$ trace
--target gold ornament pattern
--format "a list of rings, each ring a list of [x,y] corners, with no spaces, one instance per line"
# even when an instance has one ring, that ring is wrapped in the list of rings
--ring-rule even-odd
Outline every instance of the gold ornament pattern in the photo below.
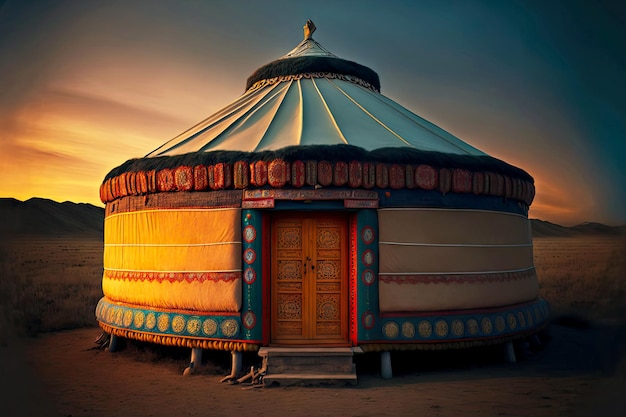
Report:
[[[475,319],[469,319],[467,322],[467,326],[468,330],[471,335],[475,335],[477,334],[479,330],[479,326],[477,320]]]
[[[507,323],[510,329],[514,330],[517,326],[517,320],[514,314],[513,313],[509,313],[507,316]]]
[[[147,314],[146,319],[146,328],[149,330],[151,330],[155,327],[156,323],[156,317],[154,313],[151,312]]]
[[[447,322],[443,320],[439,320],[435,325],[435,333],[440,337],[444,337],[448,335],[449,328]]]
[[[161,332],[165,332],[168,330],[169,326],[169,315],[164,313],[158,316],[157,323],[157,327]]]
[[[237,334],[239,330],[239,326],[237,322],[235,320],[231,319],[226,319],[228,320],[223,321],[220,328],[221,328],[222,334],[223,334],[228,337],[231,337]]]
[[[388,321],[383,327],[383,333],[386,338],[393,339],[397,338],[399,334],[399,327],[397,323],[393,321]]]
[[[459,320],[460,319],[456,319],[452,321],[451,330],[452,328],[452,334],[456,336],[460,336],[464,334],[465,328],[463,321]]]
[[[497,331],[500,332],[504,331],[505,327],[505,321],[503,317],[499,315],[498,315],[495,320],[495,326]]]
[[[135,311],[133,324],[136,328],[140,328],[143,326],[145,318],[145,315],[143,311]]]
[[[415,327],[412,322],[406,321],[402,323],[402,335],[407,338],[413,338],[415,335]]]
[[[202,330],[205,335],[209,336],[213,336],[216,334],[217,330],[217,323],[214,319],[210,318],[206,318],[208,319],[205,319],[202,326]]]
[[[133,314],[131,310],[127,310],[125,311],[124,312],[123,323],[124,327],[129,327],[131,324],[133,320]]]
[[[421,337],[426,338],[430,337],[432,334],[432,326],[430,322],[425,320],[422,320],[419,324],[418,328],[419,334]]]
[[[192,318],[187,321],[187,332],[193,335],[197,335],[200,332],[201,324],[200,320],[197,318]]]
[[[185,329],[186,322],[184,317],[180,315],[177,315],[173,317],[171,326],[173,331],[176,333],[182,333]]]
[[[488,317],[484,317],[481,321],[481,327],[484,334],[491,334],[491,333],[493,329],[492,321]]]

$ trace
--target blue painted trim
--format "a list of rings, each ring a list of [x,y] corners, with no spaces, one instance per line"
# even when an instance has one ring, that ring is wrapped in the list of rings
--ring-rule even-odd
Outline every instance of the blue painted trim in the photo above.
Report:
[[[245,209],[242,212],[242,248],[244,253],[248,250],[253,250],[256,255],[254,262],[248,263],[244,258],[242,261],[243,270],[242,277],[242,309],[241,316],[243,336],[244,340],[262,340],[264,319],[263,314],[263,285],[265,285],[265,277],[263,277],[263,231],[262,212],[259,210]],[[254,231],[254,239],[250,240],[246,235],[246,228],[252,228]]]
[[[529,332],[546,324],[549,320],[550,310],[548,303],[540,298],[532,302],[504,308],[487,310],[482,309],[475,312],[467,311],[457,314],[450,312],[438,315],[435,311],[431,316],[427,313],[399,314],[394,317],[387,315],[382,319],[377,317],[376,326],[367,333],[364,338],[358,338],[360,343],[376,342],[397,343],[405,343],[450,342],[468,340],[480,340],[503,337]]]

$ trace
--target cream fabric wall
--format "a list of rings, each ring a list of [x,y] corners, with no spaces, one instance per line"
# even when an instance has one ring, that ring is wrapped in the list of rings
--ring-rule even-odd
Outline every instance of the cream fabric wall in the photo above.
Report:
[[[481,308],[518,303],[535,299],[538,294],[538,285],[533,263],[533,253],[530,223],[525,216],[499,212],[482,210],[396,208],[379,210],[379,283],[381,312],[420,311]]]

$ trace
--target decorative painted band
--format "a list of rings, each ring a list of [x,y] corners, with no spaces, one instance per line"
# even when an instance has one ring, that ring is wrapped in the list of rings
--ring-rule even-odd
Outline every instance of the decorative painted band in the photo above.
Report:
[[[104,296],[98,303],[96,310],[96,318],[100,324],[121,330],[126,330],[138,333],[181,338],[193,338],[203,340],[214,340],[237,341],[243,343],[258,343],[258,341],[246,341],[239,314],[231,315],[220,313],[203,313],[176,311],[166,311],[111,302]]]
[[[539,326],[526,332],[517,333],[513,335],[502,337],[495,337],[490,339],[472,340],[466,340],[453,342],[417,343],[390,343],[386,342],[372,343],[360,343],[358,346],[365,352],[401,351],[411,351],[415,350],[430,351],[438,350],[465,349],[495,345],[517,340],[527,337],[540,331],[547,327],[548,321]]]
[[[175,282],[202,282],[209,281],[216,282],[221,281],[228,282],[240,279],[242,275],[241,271],[231,272],[180,272],[140,271],[114,271],[105,269],[104,274],[106,278],[118,280],[147,281],[164,282],[162,281]]]
[[[379,280],[386,283],[403,284],[444,284],[457,283],[461,284],[470,283],[482,283],[501,282],[516,281],[534,278],[537,276],[534,268],[523,271],[487,273],[470,273],[460,274],[456,273],[446,274],[392,274],[379,273]]]
[[[377,317],[371,312],[365,311],[361,318],[361,325],[371,329],[376,328],[380,330],[380,339],[358,341],[365,343],[375,342],[400,343],[430,343],[437,342],[442,343],[499,338],[536,331],[548,322],[550,314],[549,304],[544,300],[539,298],[533,302],[494,309],[488,309],[477,311],[447,312],[443,314],[431,313],[410,313],[394,315],[390,314],[380,319],[380,323],[374,323]]]
[[[320,78],[333,79],[337,79],[356,84],[375,92],[380,92],[376,87],[358,77],[352,75],[348,75],[326,72],[311,72],[307,73],[304,73],[292,75],[285,75],[261,80],[254,83],[247,91],[248,93],[266,86],[273,85],[277,83],[295,81],[303,79]]]
[[[251,186],[281,188],[285,187],[297,189],[304,186],[338,187],[345,186],[356,189],[435,190],[444,195],[449,192],[502,197],[520,201],[530,206],[536,192],[532,182],[493,172],[472,171],[458,168],[438,168],[425,164],[392,164],[377,162],[363,162],[295,161],[290,163],[281,159],[269,161],[219,163],[212,165],[181,166],[147,171],[125,172],[105,180],[100,188],[100,197],[104,204],[126,196],[145,196],[153,194],[175,192],[189,192],[216,191],[234,189],[240,190]],[[234,200],[219,201],[234,204],[237,196],[232,196]],[[309,175],[309,171],[315,171],[315,175]]]

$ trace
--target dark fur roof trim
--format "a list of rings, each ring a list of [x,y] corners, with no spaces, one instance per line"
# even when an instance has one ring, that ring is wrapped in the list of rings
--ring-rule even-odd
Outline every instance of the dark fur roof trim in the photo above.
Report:
[[[228,151],[197,152],[180,155],[149,158],[132,159],[113,169],[106,175],[105,180],[119,175],[125,172],[133,172],[174,168],[181,166],[212,165],[222,162],[233,163],[239,161],[254,162],[260,160],[269,162],[275,159],[281,159],[287,162],[313,160],[335,162],[341,161],[348,162],[352,161],[409,164],[427,164],[437,168],[456,168],[467,169],[471,171],[489,171],[528,181],[534,182],[533,178],[523,170],[498,159],[486,155],[482,156],[459,155],[430,151],[424,151],[411,148],[383,148],[370,151],[351,145],[312,145],[310,146],[292,146],[273,151],[252,152]]]
[[[327,57],[303,56],[305,57],[286,58],[277,60],[263,66],[258,69],[247,79],[246,86],[246,91],[257,82],[265,79],[269,79],[281,76],[293,75],[305,73],[320,72],[324,72],[355,76],[365,81],[373,86],[378,91],[380,91],[380,82],[378,74],[369,68],[357,63],[339,58]]]

